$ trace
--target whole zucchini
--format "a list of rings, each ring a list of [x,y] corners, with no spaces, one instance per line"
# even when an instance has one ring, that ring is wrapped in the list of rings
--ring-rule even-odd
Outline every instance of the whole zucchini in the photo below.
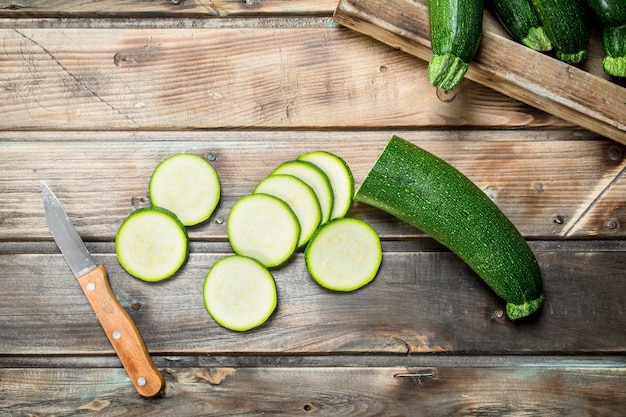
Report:
[[[605,54],[603,61],[603,68],[606,73],[615,76],[626,77],[626,0],[587,0],[589,7],[601,22],[603,26],[602,39],[603,47]]]
[[[603,68],[606,73],[615,76],[626,77],[626,25],[615,27],[606,27],[604,28],[602,37],[605,54],[603,61]]]
[[[513,38],[530,48],[539,51],[548,51],[552,49],[552,45],[544,30],[537,14],[530,0],[489,0],[492,9],[505,28]]]
[[[380,209],[413,225],[444,245],[466,262],[507,304],[506,309],[508,317],[513,320],[527,316],[539,309],[544,299],[541,272],[533,253],[520,233],[489,197],[464,175],[445,161],[401,138],[393,136],[360,186],[355,196],[356,200]]]
[[[474,56],[478,48],[482,31],[483,7],[483,0],[428,0],[431,43],[433,55],[429,62],[428,71],[428,80],[433,86],[448,90],[455,88],[459,83],[468,69],[468,64]]]
[[[581,0],[531,0],[543,25],[544,29],[550,40],[554,48],[557,58],[562,61],[572,64],[580,62],[586,58],[587,52],[587,47],[590,35],[585,12],[584,5]]]

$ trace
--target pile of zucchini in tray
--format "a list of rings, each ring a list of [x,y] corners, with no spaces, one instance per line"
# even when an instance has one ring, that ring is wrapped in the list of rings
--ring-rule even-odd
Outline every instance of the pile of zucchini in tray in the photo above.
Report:
[[[541,52],[553,51],[556,58],[569,64],[578,64],[586,59],[591,27],[598,26],[602,33],[602,42],[604,50],[603,68],[606,73],[613,76],[626,77],[626,0],[429,0],[428,5],[430,24],[430,31],[433,54],[428,66],[428,79],[433,86],[448,90],[455,88],[463,77],[478,48],[482,31],[483,7],[490,7],[513,38],[528,47]]]

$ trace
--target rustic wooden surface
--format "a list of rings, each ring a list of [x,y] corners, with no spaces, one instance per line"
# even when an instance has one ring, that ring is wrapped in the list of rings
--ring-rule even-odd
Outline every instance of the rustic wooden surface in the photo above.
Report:
[[[120,2],[0,1],[0,401],[1,416],[138,415],[222,416],[226,415],[427,416],[621,416],[626,409],[626,314],[623,307],[626,288],[626,147],[466,79],[454,99],[438,96],[425,80],[426,62],[334,23],[332,16],[338,1],[277,0]],[[203,307],[202,279],[215,261],[230,252],[224,224],[231,206],[275,166],[308,150],[326,149],[347,160],[359,184],[392,134],[399,135],[452,162],[488,193],[527,238],[544,274],[546,303],[536,318],[514,323],[504,317],[503,303],[454,255],[416,229],[372,208],[356,203],[348,214],[368,221],[383,238],[384,258],[380,273],[370,285],[349,295],[322,290],[308,277],[301,252],[274,273],[279,293],[279,308],[264,326],[243,334],[219,328]],[[158,284],[146,284],[125,274],[114,257],[114,237],[118,226],[132,209],[146,205],[146,185],[152,169],[162,159],[176,152],[193,152],[210,160],[222,180],[222,199],[212,219],[190,230],[191,250],[189,261],[177,276]],[[159,398],[143,399],[134,389],[46,227],[38,188],[44,179],[59,196],[96,259],[107,267],[115,294],[136,323],[158,368],[165,375],[166,389]]]
[[[609,80],[603,79],[602,60],[604,53],[598,35],[588,45],[589,52],[584,64],[575,66],[558,61],[548,54],[539,54],[512,41],[497,20],[485,12],[480,48],[473,60],[466,77],[481,84],[607,137],[626,144],[626,89]],[[428,0],[340,0],[334,19],[344,25],[428,61],[431,57],[428,5]]]

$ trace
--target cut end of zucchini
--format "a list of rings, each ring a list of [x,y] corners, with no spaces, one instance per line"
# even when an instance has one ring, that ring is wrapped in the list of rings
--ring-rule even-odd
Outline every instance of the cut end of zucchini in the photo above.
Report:
[[[354,180],[351,170],[345,160],[336,155],[326,151],[313,151],[299,156],[297,160],[310,162],[319,168],[326,174],[330,181],[333,194],[333,205],[329,220],[345,217],[352,204],[354,195]]]
[[[523,304],[519,304],[507,303],[506,307],[507,315],[511,320],[516,320],[530,315],[537,311],[541,306],[545,297],[541,294],[539,297],[531,301],[527,302]]]
[[[208,219],[216,208],[220,198],[220,184],[218,176],[214,168],[203,158],[194,154],[176,154],[159,163],[152,174],[149,185],[149,196],[152,205],[164,208],[174,213],[185,226],[193,226],[201,223]]]
[[[569,64],[574,64],[579,63],[585,60],[587,55],[586,48],[575,53],[567,53],[557,50],[556,55],[557,59]]]
[[[526,37],[521,40],[522,44],[534,50],[544,52],[552,50],[553,46],[543,27],[533,27],[530,28]]]
[[[205,308],[217,323],[223,327],[236,331],[246,331],[259,326],[267,321],[277,306],[277,291],[274,279],[269,271],[256,260],[238,255],[231,255],[217,261],[212,267],[205,278],[203,291]]]
[[[342,218],[331,221],[318,229],[305,251],[305,261],[308,271],[316,282],[323,287],[336,291],[353,291],[364,286],[373,280],[377,274],[382,261],[382,249],[380,239],[378,235],[371,226],[360,220],[352,218]]]
[[[626,56],[622,57],[616,57],[606,56],[603,60],[603,68],[606,73],[613,76],[620,77],[626,77]]]
[[[433,55],[428,66],[428,81],[435,87],[447,90],[451,90],[458,86],[468,69],[468,64],[458,57],[450,53],[447,53],[443,55]]]
[[[161,281],[174,275],[186,261],[188,254],[188,239],[185,227],[174,214],[165,209],[157,207],[141,208],[130,214],[120,227],[116,235],[116,252],[117,258],[123,268],[134,277],[151,282]]]
[[[286,261],[296,250],[300,235],[300,224],[295,214],[288,204],[276,197],[261,193],[246,196],[238,200],[232,208],[228,217],[227,232],[230,243],[234,251],[239,255],[254,258],[266,267],[275,267]]]
[[[297,247],[300,247],[306,244],[319,226],[321,222],[321,211],[319,202],[313,189],[303,181],[293,175],[283,174],[274,174],[267,177],[256,186],[254,193],[261,193],[271,195],[280,199],[286,203],[293,211],[297,218],[300,225],[300,235]]]

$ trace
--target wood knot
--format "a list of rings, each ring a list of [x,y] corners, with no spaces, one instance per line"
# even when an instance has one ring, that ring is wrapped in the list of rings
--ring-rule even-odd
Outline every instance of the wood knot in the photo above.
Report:
[[[607,158],[611,161],[618,162],[622,160],[624,152],[623,151],[622,147],[618,146],[619,145],[611,144],[606,150],[606,154]]]
[[[619,221],[615,218],[610,218],[605,221],[605,227],[611,231],[617,231],[620,229],[620,225]]]
[[[306,412],[314,412],[318,409],[314,405],[310,403],[307,403],[303,405],[302,410]]]

